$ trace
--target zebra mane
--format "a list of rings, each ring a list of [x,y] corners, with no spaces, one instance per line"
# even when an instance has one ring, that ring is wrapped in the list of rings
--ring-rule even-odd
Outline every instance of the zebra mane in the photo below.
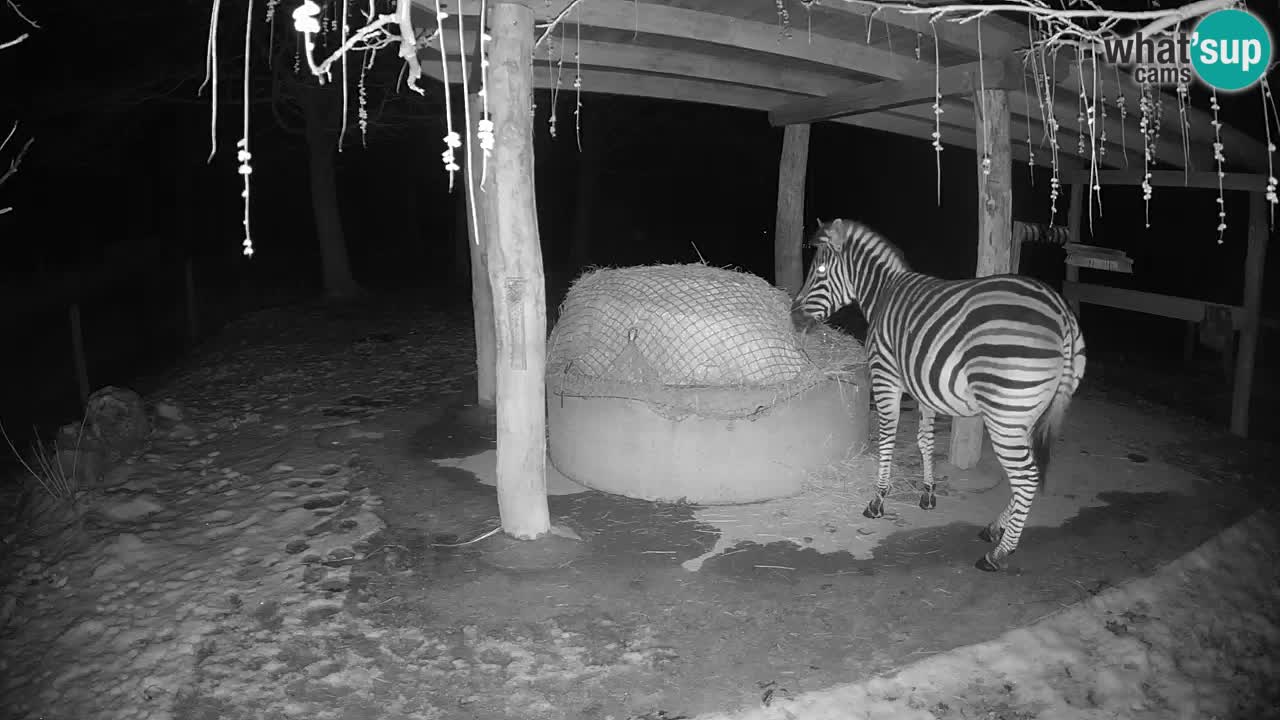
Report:
[[[854,248],[873,255],[892,265],[900,267],[902,271],[909,271],[910,267],[900,248],[866,224],[860,221],[839,218],[826,223],[822,223],[809,244],[813,247],[829,246],[836,253],[850,252]]]

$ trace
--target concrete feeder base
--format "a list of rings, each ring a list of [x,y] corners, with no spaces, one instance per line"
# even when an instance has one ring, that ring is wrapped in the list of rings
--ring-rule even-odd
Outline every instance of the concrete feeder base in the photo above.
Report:
[[[828,379],[778,404],[774,391],[725,388],[695,388],[681,399],[711,412],[674,418],[661,415],[644,401],[618,397],[563,395],[554,376],[547,383],[549,450],[552,463],[563,475],[586,487],[637,499],[671,502],[684,501],[704,505],[749,503],[799,494],[808,474],[840,461],[866,444],[870,417],[869,388],[864,368],[853,381]],[[758,408],[766,408],[747,418],[708,417],[715,408]]]

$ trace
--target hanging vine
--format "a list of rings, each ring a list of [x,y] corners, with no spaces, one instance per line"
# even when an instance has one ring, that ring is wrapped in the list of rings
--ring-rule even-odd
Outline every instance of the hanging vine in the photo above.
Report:
[[[935,76],[931,144],[935,151],[936,193],[940,203],[943,98],[936,70],[941,63],[937,21],[976,25],[979,56],[983,56],[981,18],[994,13],[1016,13],[1027,17],[1029,46],[1025,57],[1049,149],[1051,218],[1056,215],[1061,189],[1058,136],[1062,128],[1056,116],[1057,52],[1062,47],[1076,47],[1075,72],[1081,83],[1077,100],[1077,154],[1090,160],[1090,192],[1100,191],[1099,164],[1108,154],[1108,107],[1112,101],[1119,115],[1121,151],[1127,166],[1127,97],[1117,67],[1115,99],[1108,101],[1106,80],[1099,77],[1097,47],[1103,38],[1116,36],[1119,23],[1139,23],[1146,36],[1174,30],[1215,10],[1235,6],[1238,0],[1195,0],[1180,7],[1125,11],[1104,10],[1091,3],[1054,7],[1035,0],[1010,0],[992,3],[945,2],[925,5],[877,0],[846,0],[866,10],[868,35],[878,13],[892,11],[902,16],[925,16],[933,32]],[[323,8],[313,0],[301,0],[291,13],[302,47],[295,57],[297,68],[305,67],[323,84],[332,81],[332,65],[340,62],[343,76],[343,116],[339,147],[346,132],[349,85],[347,52],[363,52],[355,97],[362,140],[367,140],[368,112],[365,77],[377,48],[398,43],[409,90],[422,94],[418,49],[439,37],[440,76],[447,86],[451,79],[444,44],[445,21],[451,16],[440,0],[433,0],[436,26],[430,37],[420,41],[413,26],[410,0],[394,0],[394,12],[377,14],[371,0],[362,27],[353,28],[349,18],[350,0],[333,1]],[[483,191],[489,160],[496,141],[487,101],[488,50],[487,1],[479,6],[478,54],[480,86],[475,95],[482,105],[473,112],[466,73],[468,55],[461,53],[464,92],[463,134],[454,130],[452,103],[445,92],[446,134],[441,159],[452,187],[458,164],[455,151],[465,143],[469,154],[473,139],[480,145],[480,187]],[[1146,82],[1140,86],[1138,129],[1143,141],[1143,196],[1149,228],[1152,170],[1157,161],[1165,97]],[[542,24],[534,48],[548,42],[547,63],[554,76],[551,133],[557,134],[559,117],[555,107],[561,90],[568,37],[563,24],[585,0],[569,0]],[[200,91],[209,88],[213,99],[210,116],[210,159],[217,151],[218,44],[216,38],[222,0],[211,0],[210,27],[206,49],[206,75]],[[1280,133],[1280,118],[1265,76],[1261,83],[1268,156],[1267,198],[1273,209],[1280,201],[1273,162],[1275,148],[1273,126]],[[252,172],[247,104],[237,150],[238,171],[244,178],[245,253],[253,253],[249,230],[249,176]],[[1226,164],[1216,92],[1211,98],[1214,133],[1214,159],[1219,175],[1219,239],[1225,231],[1226,217],[1221,188]],[[575,136],[581,148],[582,70],[582,15],[575,22],[574,50]],[[1190,158],[1189,86],[1183,81],[1176,86],[1179,131],[1184,159]],[[779,43],[791,39],[791,16],[787,0],[774,0],[780,29]],[[990,172],[990,139],[983,136],[980,150],[983,175]],[[808,18],[808,40],[812,43],[812,7],[817,0],[799,0]],[[265,0],[267,23],[275,21],[280,0]],[[916,25],[915,60],[922,61],[924,36]],[[1036,151],[1029,126],[1026,140],[1029,160],[1034,166]],[[639,1],[634,3],[636,35],[641,29]],[[1025,113],[1030,116],[1030,95],[1024,75]],[[459,42],[463,36],[462,14],[456,13]],[[979,85],[985,91],[985,72],[980,70]],[[887,41],[894,40],[886,17]],[[558,46],[553,38],[556,28],[561,28]],[[1091,69],[1087,79],[1083,70],[1086,59]],[[246,93],[249,70],[246,52]],[[473,184],[468,166],[468,189]]]

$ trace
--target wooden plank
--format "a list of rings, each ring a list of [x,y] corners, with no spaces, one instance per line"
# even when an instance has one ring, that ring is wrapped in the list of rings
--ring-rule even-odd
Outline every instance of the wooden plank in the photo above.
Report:
[[[783,145],[779,168],[776,222],[774,244],[775,257],[774,284],[793,297],[803,283],[802,251],[804,227],[804,210],[810,129],[809,124],[798,124],[785,127]]]
[[[815,33],[795,32],[792,37],[785,37],[777,24],[748,21],[720,14],[649,3],[638,4],[630,0],[592,0],[577,4],[567,21],[577,25],[623,31],[628,33],[657,35],[730,47],[743,51],[743,59],[749,59],[752,53],[793,58],[864,75],[888,79],[902,79],[918,67],[916,59],[865,45],[852,38],[834,38]],[[564,7],[564,0],[551,3],[535,3],[540,20],[550,19]],[[453,9],[465,16],[479,16],[480,0],[459,0]],[[414,4],[433,14],[435,5],[419,0]]]
[[[588,74],[600,70],[624,70],[768,89],[809,96],[816,100],[853,87],[866,87],[840,73],[804,71],[755,60],[727,62],[722,58],[692,51],[656,48],[644,45],[583,40],[581,44],[581,68]],[[1016,160],[1026,162],[1029,154],[1024,139],[1031,136],[1041,160],[1038,164],[1047,167],[1049,154],[1037,102],[1019,89],[1009,100],[1014,122],[1010,132],[1018,146]],[[1076,144],[1080,129],[1073,101],[1062,94],[1056,98],[1056,116],[1059,122],[1058,140],[1061,154],[1069,155]],[[1124,147],[1119,140],[1122,130],[1127,134],[1130,147],[1140,147],[1140,136],[1135,123],[1120,125],[1110,118],[1115,127],[1109,129],[1107,152],[1102,161],[1103,166],[1119,166],[1125,162]],[[964,137],[968,139],[974,119],[967,102],[962,106],[945,100],[944,124],[960,125]],[[933,124],[931,91],[926,95],[924,104],[903,109],[904,113]],[[428,72],[435,76],[431,66],[438,65],[438,40],[432,40],[423,51],[422,59]],[[539,72],[545,70],[549,57],[553,62],[559,57],[544,44],[535,51]],[[459,42],[454,33],[446,33],[444,46],[449,57],[459,57]],[[463,46],[471,56],[476,34],[474,30],[465,30]],[[1157,150],[1162,160],[1172,163],[1181,157],[1165,156],[1172,144],[1162,143]],[[451,70],[450,81],[460,83],[460,74]],[[1061,75],[1069,69],[1064,62],[1056,68]],[[943,144],[954,144],[947,133]],[[913,134],[886,128],[899,134]],[[793,103],[796,97],[782,102]]]
[[[826,95],[838,88],[843,89],[859,83],[840,71],[826,72],[804,70],[783,66],[766,58],[726,62],[721,58],[693,51],[654,47],[632,43],[617,43],[583,39],[580,44],[575,40],[571,50],[543,45],[536,49],[534,55],[538,68],[545,69],[548,62],[556,64],[564,51],[561,88],[571,87],[573,72],[579,69],[613,69],[714,81],[816,96]],[[425,64],[439,66],[439,38],[427,42],[420,52],[420,59]],[[446,33],[444,45],[449,58],[460,57],[457,33]],[[463,41],[470,67],[476,31],[465,29]],[[450,81],[456,84],[462,81],[451,70]],[[572,52],[579,52],[580,63],[572,59]]]
[[[1217,190],[1219,186],[1219,179],[1215,171],[1152,170],[1149,182],[1153,187],[1179,187]],[[1226,172],[1221,181],[1222,189],[1255,192],[1265,192],[1267,185],[1267,175],[1258,173]],[[1097,183],[1104,186],[1115,185],[1140,186],[1143,180],[1143,170],[1100,170],[1096,179]],[[1086,168],[1060,173],[1065,182],[1090,183],[1089,172]]]
[[[1128,258],[1107,258],[1090,255],[1074,255],[1068,254],[1066,261],[1067,267],[1086,268],[1128,274],[1132,274],[1132,260]]]
[[[1010,273],[1013,244],[1012,209],[1012,172],[1009,99],[1007,90],[982,90],[974,93],[974,102],[980,122],[975,129],[975,141],[977,145],[978,219],[979,226],[976,277]],[[961,469],[972,468],[981,458],[984,434],[981,417],[953,418],[949,462]],[[989,155],[984,159],[983,147],[989,148]]]
[[[788,93],[701,80],[583,68],[583,94],[601,93],[701,103],[765,111],[797,96]],[[901,110],[839,119],[834,122],[868,128],[930,141],[934,126],[932,111],[928,109],[928,115],[905,115]],[[973,133],[966,127],[962,132],[948,124],[960,113],[947,110],[943,133],[943,145],[973,149],[975,145]],[[543,89],[557,88],[555,71],[541,64],[534,68],[535,87]],[[438,81],[442,78],[438,58],[436,63],[423,63],[423,74]],[[1012,149],[1014,159],[1025,163],[1029,157],[1025,145],[1020,144]],[[452,81],[460,77],[461,65],[457,60],[449,60],[449,76]],[[1048,167],[1048,153],[1041,152],[1037,154],[1037,165]],[[562,77],[559,87],[563,90],[565,83]],[[972,108],[966,110],[972,117]]]
[[[530,98],[532,91],[533,12],[526,4],[499,1],[490,10],[492,40],[487,92],[496,141],[490,160],[486,189],[486,254],[495,314],[497,410],[497,497],[502,529],[515,539],[531,539],[544,535],[551,529],[546,491],[545,349],[546,339],[545,281],[538,232],[533,183],[534,173],[533,119]]]
[[[933,102],[938,92],[944,97],[968,96],[980,88],[1012,90],[1024,86],[1022,64],[1013,56],[945,68],[936,73],[932,66],[915,72],[905,79],[872,84],[820,98],[797,100],[769,111],[770,122],[775,126],[814,122]]]
[[[921,33],[928,37],[936,37],[940,42],[975,53],[979,44],[979,32],[984,55],[989,58],[1002,57],[1027,45],[1027,32],[1024,24],[997,15],[989,15],[979,20],[962,23],[951,20],[941,20],[931,25],[927,15],[907,13],[896,9],[880,7],[847,0],[816,0],[813,4],[826,10],[868,17],[871,23],[880,22]]]
[[[605,93],[706,103],[754,109],[770,109],[793,101],[806,94],[816,97],[828,94],[836,87],[847,86],[848,82],[826,83],[818,87],[819,74],[808,74],[803,82],[791,84],[792,74],[771,75],[767,73],[750,75],[734,70],[733,63],[709,62],[698,66],[686,65],[682,68],[657,56],[646,61],[628,57],[624,66],[616,68],[584,64],[581,71],[584,93]],[[930,103],[891,111],[841,118],[834,121],[932,141],[935,121]],[[942,139],[944,146],[974,147],[971,129],[975,120],[970,102],[960,103],[948,98],[944,103]],[[1034,112],[1030,129],[1025,115],[1011,120],[1011,137],[1022,141],[1013,146],[1013,158],[1020,163],[1029,162],[1030,153],[1024,139],[1030,134],[1036,144],[1036,165],[1050,167],[1050,154],[1044,144],[1044,132]],[[540,62],[535,68],[535,87],[565,89],[568,83],[556,69]],[[1059,116],[1058,142],[1061,148],[1074,147],[1077,135],[1073,130],[1074,117]],[[440,80],[438,57],[424,57],[423,73]],[[1119,145],[1110,142],[1106,163],[1122,163]],[[450,82],[460,83],[461,66],[458,60],[450,59]],[[753,92],[757,89],[776,91],[773,95]],[[697,74],[706,70],[706,77]]]
[[[1239,352],[1234,377],[1232,408],[1231,431],[1242,438],[1248,435],[1249,409],[1259,333],[1265,262],[1269,232],[1268,223],[1268,201],[1263,193],[1251,193],[1248,235],[1248,246],[1244,271],[1244,294],[1241,312]]]
[[[1133,311],[1146,314],[1198,323],[1203,319],[1206,307],[1217,307],[1230,309],[1234,328],[1240,329],[1245,321],[1242,308],[1213,302],[1101,285],[1068,281],[1064,285],[1064,291],[1079,302]]]

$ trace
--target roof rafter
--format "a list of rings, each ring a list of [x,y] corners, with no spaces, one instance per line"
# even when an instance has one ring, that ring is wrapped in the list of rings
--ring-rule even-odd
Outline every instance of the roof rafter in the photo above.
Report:
[[[859,0],[815,0],[813,5],[830,11],[866,17],[869,22],[880,21],[890,25],[936,37],[941,42],[970,51],[976,56],[980,32],[983,55],[989,58],[1003,57],[1014,51],[1027,46],[1025,27],[1003,17],[991,15],[978,20],[962,23],[946,20],[930,23],[926,15],[907,13],[895,9],[881,8]]]
[[[639,4],[625,0],[593,0],[576,6],[568,21],[586,26],[664,36],[713,44],[818,63],[822,65],[886,79],[902,79],[918,67],[915,59],[876,48],[816,34],[784,38],[776,25],[738,19],[716,14],[663,5]],[[571,0],[554,0],[547,6],[536,3],[535,13],[541,22],[552,18]],[[480,0],[459,0],[459,12],[465,16],[478,16]]]
[[[797,123],[808,123],[932,102],[938,94],[943,98],[969,95],[977,88],[1010,90],[1026,86],[1024,71],[1021,63],[1013,56],[975,62],[934,71],[932,65],[928,70],[920,69],[905,79],[870,84],[824,97],[794,101],[770,111],[770,122],[776,126]]]

